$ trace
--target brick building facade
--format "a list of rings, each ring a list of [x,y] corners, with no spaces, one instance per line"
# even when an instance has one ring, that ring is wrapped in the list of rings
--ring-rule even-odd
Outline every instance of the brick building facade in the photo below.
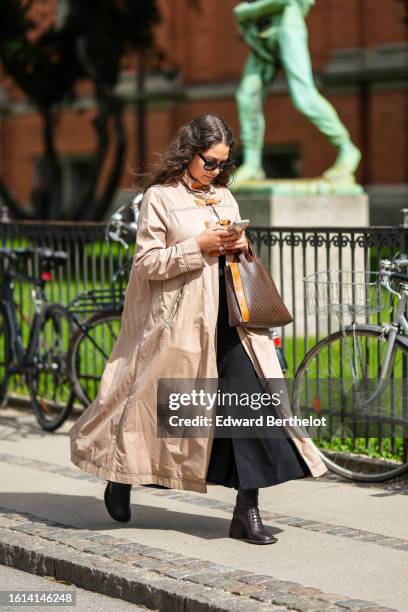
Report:
[[[400,0],[317,0],[308,17],[309,42],[316,82],[321,92],[332,102],[363,154],[357,177],[371,195],[373,223],[401,222],[399,212],[391,218],[389,212],[408,205],[408,45],[404,3]],[[239,124],[234,96],[248,50],[237,31],[232,12],[235,0],[203,0],[200,13],[185,0],[160,0],[163,20],[157,30],[157,41],[167,54],[168,62],[178,67],[178,73],[171,79],[157,74],[147,78],[148,105],[146,127],[148,161],[154,161],[180,125],[195,115],[205,111],[217,112],[224,116],[239,138]],[[320,133],[292,107],[283,75],[279,73],[269,92],[265,105],[266,127],[265,144],[265,162],[269,176],[319,176],[335,159],[335,151]],[[33,183],[33,161],[41,154],[40,122],[37,114],[9,79],[3,75],[0,79],[0,172],[8,186],[20,200],[28,201]],[[94,113],[92,91],[84,84],[81,89],[81,97],[74,108],[65,108],[58,122],[56,146],[66,161],[66,192],[73,189],[69,176],[80,173],[95,144],[95,136],[90,121]],[[135,79],[131,57],[124,60],[118,91],[126,100],[126,125],[129,141],[121,187],[129,187],[135,179],[129,170],[138,164],[134,95]],[[55,0],[36,1],[43,24],[55,10]]]

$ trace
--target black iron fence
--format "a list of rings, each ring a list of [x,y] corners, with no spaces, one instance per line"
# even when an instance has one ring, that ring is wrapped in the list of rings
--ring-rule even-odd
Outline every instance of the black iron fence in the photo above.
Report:
[[[289,374],[294,374],[305,353],[322,337],[339,328],[339,322],[336,316],[332,314],[325,316],[319,313],[307,314],[307,296],[302,278],[326,270],[359,271],[366,272],[379,270],[380,259],[391,258],[399,253],[408,253],[408,226],[381,226],[346,228],[335,227],[307,228],[279,227],[252,228],[248,233],[259,255],[268,266],[285,302],[294,316],[294,322],[281,330],[282,342],[290,354],[291,368]],[[382,322],[385,313],[379,313],[375,322]]]
[[[248,233],[258,253],[270,269],[283,298],[294,317],[293,323],[279,330],[290,367],[288,375],[293,376],[304,355],[317,340],[338,328],[338,321],[334,315],[323,316],[319,313],[307,314],[306,294],[302,278],[325,269],[363,271],[378,270],[380,258],[391,257],[397,253],[408,252],[408,227],[400,226],[350,228],[328,227],[323,228],[263,227],[252,228]],[[50,300],[67,305],[80,293],[86,290],[108,287],[115,272],[125,260],[133,258],[135,244],[130,244],[128,251],[119,244],[109,242],[106,238],[106,223],[89,223],[73,224],[65,222],[15,222],[0,224],[0,245],[14,248],[40,246],[68,252],[67,264],[55,271],[53,280],[47,285],[47,294]],[[34,307],[28,287],[20,282],[16,288],[16,297],[25,319],[29,320]],[[22,265],[28,266],[27,273],[38,273],[37,263],[23,260]],[[379,313],[377,321],[382,321],[382,313]]]

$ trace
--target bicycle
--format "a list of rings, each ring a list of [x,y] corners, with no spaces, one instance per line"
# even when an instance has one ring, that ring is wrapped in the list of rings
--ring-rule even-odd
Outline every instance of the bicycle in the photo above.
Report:
[[[403,255],[400,259],[380,261],[380,271],[368,272],[326,270],[304,277],[308,313],[334,313],[338,316],[341,329],[320,340],[304,357],[295,375],[292,399],[293,412],[298,416],[326,416],[329,422],[328,437],[323,435],[321,426],[310,428],[310,435],[323,461],[330,470],[349,479],[370,482],[378,482],[399,476],[408,470],[407,459],[398,460],[381,457],[366,459],[373,451],[395,455],[400,451],[404,453],[408,435],[408,402],[406,393],[408,366],[408,323],[405,314],[408,297],[408,275],[400,271],[408,265],[408,259]],[[355,322],[359,314],[370,315],[385,311],[387,299],[390,304],[391,322],[379,324]],[[343,317],[350,314],[352,321],[349,325],[343,325]],[[337,450],[329,450],[333,443],[341,448]],[[383,439],[389,440],[388,449],[384,447]],[[392,307],[396,297],[398,305]],[[389,435],[384,438],[384,431]]]
[[[91,290],[80,294],[68,305],[68,310],[76,326],[76,331],[72,334],[67,357],[67,366],[72,386],[79,401],[86,407],[96,398],[101,377],[110,354],[119,335],[125,293],[132,260],[127,259],[116,271],[108,288]],[[123,220],[123,212],[129,205],[124,205],[115,212],[107,225],[105,235],[107,242],[112,241],[120,243],[128,254],[129,246],[129,239],[134,238],[137,227],[139,211],[139,205],[142,197],[139,193],[132,201],[130,207],[133,214],[133,220],[129,224]],[[81,323],[83,316],[88,317]]]
[[[118,270],[113,278],[111,288],[90,290],[76,297],[70,304],[68,308],[76,323],[76,331],[72,334],[67,357],[67,366],[71,383],[77,398],[86,407],[95,399],[105,365],[119,334],[124,300],[124,289],[120,287],[114,287],[119,276],[128,277],[128,271],[125,263]],[[88,316],[84,322],[80,322],[79,317]]]
[[[66,352],[70,331],[70,321],[64,308],[57,304],[48,302],[45,293],[45,285],[52,279],[52,270],[66,262],[67,254],[62,251],[53,251],[47,248],[22,248],[16,249],[0,248],[0,256],[4,264],[3,274],[0,287],[0,401],[3,406],[7,401],[7,393],[10,377],[17,375],[21,376],[28,386],[34,412],[39,424],[44,430],[52,431],[58,428],[66,418],[72,408],[74,397],[66,370]],[[14,298],[15,280],[27,282],[34,286],[32,293],[34,299],[35,313],[31,323],[27,346],[23,346],[23,326],[18,320],[19,308]],[[17,271],[18,263],[37,256],[42,271],[39,279]]]

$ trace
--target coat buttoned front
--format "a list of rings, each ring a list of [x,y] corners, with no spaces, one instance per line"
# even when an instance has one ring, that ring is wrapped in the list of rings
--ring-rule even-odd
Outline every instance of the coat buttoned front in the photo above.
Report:
[[[146,191],[141,204],[134,259],[125,296],[120,332],[104,370],[97,397],[78,419],[70,431],[71,461],[80,468],[105,480],[135,484],[156,484],[168,487],[207,493],[206,475],[214,436],[169,438],[157,438],[157,384],[159,379],[217,379],[216,349],[218,301],[218,258],[201,252],[196,238],[205,228],[205,221],[214,221],[214,212],[197,195],[191,187],[191,180],[186,176],[175,185],[155,185]],[[237,328],[242,343],[260,378],[283,378],[274,344],[267,331]],[[312,476],[319,476],[327,470],[314,446],[301,428],[289,425],[286,429],[309,468]],[[238,204],[227,187],[215,187],[213,207],[221,218],[240,220]],[[290,406],[279,406],[281,416],[291,416]]]

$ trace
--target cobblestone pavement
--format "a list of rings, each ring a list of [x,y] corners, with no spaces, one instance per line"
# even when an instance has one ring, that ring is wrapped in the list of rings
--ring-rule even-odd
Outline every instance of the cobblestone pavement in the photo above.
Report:
[[[372,543],[394,549],[408,551],[408,541],[404,539],[388,537],[378,533],[328,523],[316,520],[307,520],[296,516],[270,512],[263,510],[262,515],[263,520],[299,528],[314,532],[323,532],[343,538],[349,538]],[[71,467],[57,465],[46,462],[0,453],[0,463],[8,463],[48,473],[57,474],[70,478],[100,483],[100,479]],[[178,490],[160,490],[150,489],[148,494],[165,497],[172,500],[185,502],[189,504],[215,509],[221,509],[229,512],[233,511],[234,506],[226,502],[207,497],[193,497],[188,493]],[[133,485],[134,490],[141,489],[144,493],[146,488]],[[408,487],[408,483],[402,483],[400,487]],[[336,480],[336,478],[329,478],[326,480]],[[378,489],[378,485],[374,487]]]
[[[52,577],[29,574],[23,571],[0,565],[0,606],[1,612],[12,612],[35,610],[35,612],[50,612],[50,605],[41,605],[41,595],[44,594],[45,599],[58,599],[58,612],[74,612],[78,610],[82,612],[152,612],[151,608],[121,601],[104,595],[79,588],[62,580],[56,580]],[[20,606],[14,601],[8,605],[11,598],[16,598],[17,594],[22,602],[25,598],[26,603],[35,602],[35,607],[31,605]],[[64,601],[68,599],[67,595],[71,595],[70,605],[64,605]]]
[[[329,593],[291,581],[277,580],[266,575],[260,575],[211,562],[169,552],[163,549],[143,545],[89,530],[71,528],[58,522],[46,520],[24,512],[11,512],[5,508],[0,508],[0,563],[42,575],[49,575],[69,581],[80,587],[164,610],[194,610],[205,609],[213,611],[294,610],[301,612],[334,612],[338,610],[363,610],[367,612],[391,612],[396,609],[381,606],[367,600],[347,598],[339,594]]]
[[[235,610],[366,610],[408,612],[408,479],[403,477],[388,483],[352,483],[330,473],[317,479],[307,478],[260,490],[260,504],[263,521],[280,541],[274,546],[255,546],[228,538],[228,528],[236,493],[224,487],[209,486],[207,495],[174,489],[164,491],[135,485],[132,492],[132,522],[121,526],[110,519],[102,502],[105,482],[77,469],[69,461],[68,423],[52,435],[40,430],[31,414],[5,409],[0,414],[0,564],[62,579],[86,589],[152,608],[168,611]]]

